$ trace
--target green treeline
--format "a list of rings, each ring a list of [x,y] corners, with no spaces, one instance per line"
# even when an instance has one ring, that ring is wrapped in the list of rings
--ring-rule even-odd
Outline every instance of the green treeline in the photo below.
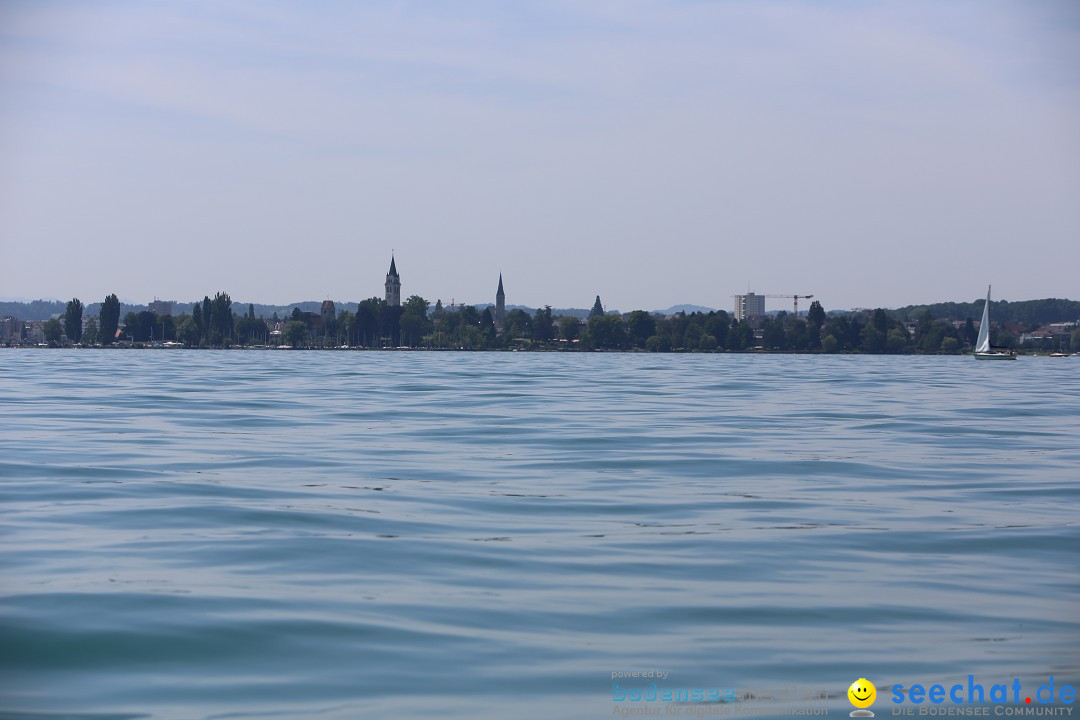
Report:
[[[990,301],[990,312],[994,322],[1006,325],[1023,325],[1032,329],[1050,323],[1080,318],[1080,301],[1051,298],[1044,299],[1010,302],[1006,300]],[[969,303],[950,302],[907,306],[891,311],[902,321],[915,321],[928,311],[932,317],[963,321],[967,318],[980,318],[985,300],[979,299]]]
[[[1054,322],[1075,320],[1080,318],[1080,301],[1063,299],[1048,298],[1044,299],[1017,301],[996,300],[991,303],[991,315],[995,322],[1005,325],[1023,325],[1032,328]],[[935,318],[961,322],[969,317],[977,319],[981,317],[984,300],[980,298],[972,302],[945,302],[926,305],[911,305],[886,311],[901,321],[914,323],[927,310]],[[36,300],[31,302],[0,302],[0,316],[13,316],[27,321],[46,320],[55,315],[65,313],[65,302]],[[282,306],[254,305],[260,316],[268,317],[276,310],[281,310]],[[173,312],[191,314],[193,308],[190,303],[173,302]],[[94,302],[84,306],[84,313],[97,317],[101,303]],[[318,302],[304,302],[286,307],[300,306],[302,310],[318,309]],[[146,310],[145,306],[126,306],[132,311]],[[562,314],[556,309],[555,315]],[[587,313],[578,311],[582,315]]]
[[[724,311],[680,313],[665,317],[638,310],[625,315],[605,314],[598,298],[586,321],[570,316],[554,316],[550,305],[530,313],[520,308],[507,311],[499,328],[492,308],[433,306],[420,295],[409,296],[400,307],[391,306],[377,296],[358,303],[356,311],[337,312],[329,301],[318,314],[295,308],[287,317],[257,318],[253,305],[236,309],[228,293],[220,292],[193,305],[191,313],[159,316],[150,311],[130,312],[120,319],[120,303],[114,294],[103,299],[97,319],[90,318],[83,329],[84,304],[77,298],[69,302],[62,322],[50,319],[44,326],[46,343],[57,347],[67,341],[87,345],[179,343],[187,347],[261,346],[455,349],[476,350],[607,350],[661,352],[762,352],[901,354],[954,354],[971,351],[978,333],[970,316],[961,322],[936,317],[926,308],[905,323],[903,313],[881,309],[828,315],[816,300],[804,318],[782,313],[760,319],[759,326],[735,320]],[[990,340],[996,346],[1019,347],[1017,336],[993,323]],[[1053,349],[1080,350],[1080,329],[1075,329]],[[981,313],[981,303],[972,306]]]

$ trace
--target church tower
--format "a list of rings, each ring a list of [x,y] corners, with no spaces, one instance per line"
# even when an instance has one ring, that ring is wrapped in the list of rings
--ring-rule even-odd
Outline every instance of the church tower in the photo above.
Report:
[[[396,269],[395,259],[392,254],[392,259],[389,271],[386,276],[385,287],[385,299],[388,306],[395,307],[401,306],[400,293],[401,285],[400,278]]]
[[[498,288],[496,293],[495,316],[495,321],[496,327],[500,330],[502,329],[505,315],[505,296],[502,277],[500,272]]]

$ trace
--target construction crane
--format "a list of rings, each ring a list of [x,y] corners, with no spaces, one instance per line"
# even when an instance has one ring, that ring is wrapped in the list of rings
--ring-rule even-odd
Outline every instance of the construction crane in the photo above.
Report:
[[[766,294],[765,298],[782,298],[793,299],[794,316],[798,318],[798,299],[812,299],[815,295],[802,295],[794,294],[796,295],[782,294]]]

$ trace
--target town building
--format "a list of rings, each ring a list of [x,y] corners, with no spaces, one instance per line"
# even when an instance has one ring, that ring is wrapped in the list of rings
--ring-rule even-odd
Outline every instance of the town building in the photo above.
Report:
[[[33,344],[40,344],[45,342],[45,338],[44,329],[45,321],[31,321],[25,325],[24,338]]]
[[[392,259],[389,271],[386,276],[385,287],[385,299],[388,306],[395,307],[400,307],[401,303],[401,284],[400,277],[396,269],[395,259],[392,254]]]
[[[156,299],[148,305],[149,311],[160,317],[165,316],[171,316],[172,312],[172,303],[169,301],[161,301]]]
[[[745,321],[749,322],[753,326],[760,324],[765,314],[765,296],[750,292],[745,295],[736,295],[734,309],[736,320]]]
[[[24,333],[25,323],[20,319],[10,316],[5,316],[0,319],[0,340],[5,342],[22,340]]]
[[[324,300],[321,305],[320,312],[321,323],[323,327],[329,327],[336,318],[336,308],[334,302],[330,300]]]
[[[1054,333],[1047,330],[1040,329],[1035,331],[1021,333],[1019,340],[1022,343],[1032,343],[1048,347],[1052,347],[1055,337]]]

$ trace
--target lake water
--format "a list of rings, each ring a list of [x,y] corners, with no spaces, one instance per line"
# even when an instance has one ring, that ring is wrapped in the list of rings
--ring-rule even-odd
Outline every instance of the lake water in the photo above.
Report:
[[[894,683],[979,682],[1078,683],[1080,668],[1080,357],[982,364],[969,357],[910,357],[357,352],[157,351],[0,351],[0,579],[0,718],[588,718],[613,716],[615,690],[656,681],[611,679],[614,672],[661,670],[660,686],[822,689],[833,716],[847,717],[847,685],[861,676],[877,683],[879,717]]]

